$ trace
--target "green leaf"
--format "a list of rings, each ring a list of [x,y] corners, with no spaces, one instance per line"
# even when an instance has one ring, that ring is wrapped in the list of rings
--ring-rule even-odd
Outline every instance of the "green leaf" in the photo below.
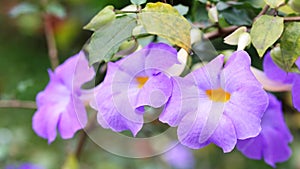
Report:
[[[280,47],[281,51],[281,57],[275,57],[274,61],[283,69],[287,71],[291,71],[291,68],[297,59],[300,54],[300,23],[298,22],[291,22],[293,23],[288,23],[285,28],[285,30],[282,36],[281,41]]]
[[[245,32],[241,34],[238,41],[238,46],[237,50],[244,50],[249,44],[250,46],[251,41],[251,37],[249,33],[247,32]]]
[[[108,6],[107,6],[103,9],[95,16],[92,19],[87,25],[83,27],[84,29],[94,31],[98,30],[98,29],[107,24],[115,20],[116,16],[115,12],[114,11],[114,7],[110,5]]]
[[[186,15],[188,12],[189,11],[189,7],[187,6],[181,5],[183,4],[179,4],[173,7],[177,10],[178,10],[178,12],[182,15]]]
[[[91,65],[97,62],[106,61],[106,62],[110,60],[112,56],[113,55],[117,52],[122,43],[123,42],[131,38],[133,29],[136,27],[137,23],[136,24],[136,19],[129,16],[125,16],[118,18],[115,20],[110,24],[105,26],[98,30],[92,35],[91,40],[86,49],[88,49],[87,50],[89,54],[89,61],[90,65]]]
[[[132,4],[139,5],[143,4],[147,2],[147,0],[130,0]]]
[[[74,154],[72,154],[68,155],[68,156],[64,164],[63,163],[62,169],[79,169],[79,166],[78,161]]]
[[[208,19],[208,14],[206,8],[206,4],[204,4],[199,1],[193,1],[193,4],[190,11],[191,11],[191,21],[193,22],[197,22],[206,23]]]
[[[192,45],[192,47],[194,54],[194,60],[201,61],[210,61],[215,58],[218,54],[215,48],[212,43],[208,40],[206,39],[202,39],[202,40],[197,42]]]
[[[247,3],[248,3],[255,8],[263,8],[265,6],[265,2],[261,0],[248,0],[244,2]]]
[[[230,5],[224,2],[220,1],[221,2],[218,2],[216,6],[219,11],[221,11],[229,8],[230,6]]]
[[[277,41],[280,37],[283,31],[284,27],[283,18],[281,17],[267,16],[269,15],[263,15],[256,20],[253,25],[250,33],[252,41],[252,42],[258,53],[260,57],[262,57],[266,50]]]
[[[228,8],[228,9],[221,11],[220,10],[220,14],[224,17],[227,22],[233,25],[241,26],[242,25],[246,25],[250,26],[252,22],[252,21],[248,15],[247,12],[247,10],[243,8],[242,9],[232,8]]]
[[[277,8],[278,7],[286,1],[284,0],[264,0],[266,4],[270,6],[272,8]]]
[[[179,13],[175,8],[168,4],[158,2],[156,3],[148,3],[141,13],[138,14],[139,23],[141,23],[145,29],[147,33],[157,35],[168,40],[171,43],[183,48],[187,51],[189,51],[191,47],[191,42],[190,33],[191,27],[189,22],[181,15]]]
[[[232,33],[226,37],[224,39],[224,43],[231,45],[237,45],[239,41],[240,36],[244,33],[247,32],[247,28],[245,26],[241,26],[243,27],[240,27],[237,29]]]
[[[66,16],[66,12],[64,7],[60,4],[56,3],[51,3],[47,5],[46,9],[47,13],[51,14],[57,17],[62,19],[63,18]]]
[[[297,13],[295,10],[294,12],[294,10],[291,6],[287,5],[284,5],[278,8],[278,12],[280,12],[287,15],[291,15]]]
[[[163,13],[167,14],[167,13],[176,15],[177,16],[181,16],[177,9],[174,8],[170,5],[165,3],[159,2],[155,3],[148,3],[144,9],[141,11],[146,12],[154,12]]]
[[[210,22],[215,23],[219,22],[218,21],[218,14],[217,7],[215,6],[210,8],[209,7],[208,14],[208,15]]]
[[[25,2],[24,2],[22,3],[21,3],[11,9],[9,13],[10,15],[10,16],[14,17],[14,18],[19,16],[23,14],[36,13],[39,11],[37,6],[33,4]]]
[[[224,43],[232,45],[238,45],[237,51],[238,50],[244,50],[246,46],[247,46],[251,43],[251,39],[250,35],[247,31],[247,28],[244,26],[239,28],[232,33],[226,37],[224,39]]]
[[[297,12],[300,12],[300,1],[298,0],[290,0],[288,4],[289,4],[291,8]]]

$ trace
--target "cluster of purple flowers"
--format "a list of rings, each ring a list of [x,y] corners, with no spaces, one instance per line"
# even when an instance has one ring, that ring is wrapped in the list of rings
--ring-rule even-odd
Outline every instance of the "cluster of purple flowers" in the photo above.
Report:
[[[142,49],[125,57],[117,62],[109,62],[107,66],[107,73],[103,82],[98,86],[93,99],[89,100],[90,104],[98,112],[97,121],[104,128],[108,128],[116,132],[127,130],[131,131],[134,136],[143,128],[143,117],[146,105],[156,108],[164,107],[159,117],[160,121],[174,127],[178,127],[177,133],[180,143],[192,149],[198,149],[212,143],[222,148],[224,152],[231,152],[235,146],[248,157],[254,159],[264,159],[269,165],[274,166],[276,162],[281,162],[287,160],[292,152],[287,144],[292,141],[292,137],[284,121],[281,103],[272,95],[265,92],[262,84],[258,82],[250,69],[251,59],[245,51],[235,51],[225,63],[223,55],[218,56],[207,64],[183,77],[174,76],[171,71],[172,66],[180,64],[177,58],[177,50],[169,45],[161,43],[152,43]],[[84,103],[88,101],[83,100],[85,92],[81,89],[81,85],[90,80],[96,73],[89,66],[82,51],[78,55],[73,56],[53,72],[49,71],[50,81],[46,89],[38,94],[37,99],[38,109],[33,118],[33,128],[38,135],[48,139],[49,144],[56,138],[56,129],[64,139],[72,138],[75,132],[85,127],[87,119]],[[265,72],[274,78],[293,85],[293,101],[296,108],[300,109],[300,87],[300,79],[298,74],[276,73],[276,78],[272,71],[283,71],[271,64],[268,54],[265,58]],[[296,63],[300,67],[300,61]]]

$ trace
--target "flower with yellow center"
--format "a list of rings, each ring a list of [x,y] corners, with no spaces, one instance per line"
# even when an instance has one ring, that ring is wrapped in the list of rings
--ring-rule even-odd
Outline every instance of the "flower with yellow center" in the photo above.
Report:
[[[168,73],[166,74],[170,68],[179,63],[177,56],[177,50],[169,45],[162,43],[151,43],[143,48],[127,56],[116,62],[109,62],[107,66],[107,72],[105,78],[97,91],[95,98],[95,107],[98,111],[98,122],[102,127],[111,129],[116,132],[127,130],[130,130],[134,137],[139,132],[143,125],[144,121],[143,114],[145,111],[143,106],[148,106],[156,108],[162,107],[168,100],[172,91],[172,84]]]
[[[238,139],[245,139],[257,136],[261,130],[261,118],[268,104],[268,97],[262,86],[255,78],[250,69],[251,61],[249,55],[244,51],[237,51],[232,54],[224,66],[224,56],[219,56],[204,66],[192,72],[184,78],[178,77],[173,77],[173,91],[170,99],[159,119],[163,122],[167,123],[172,126],[178,126],[178,137],[180,142],[188,147],[196,149],[201,148],[211,143],[213,143],[222,148],[224,152],[228,152],[232,151],[236,144]]]

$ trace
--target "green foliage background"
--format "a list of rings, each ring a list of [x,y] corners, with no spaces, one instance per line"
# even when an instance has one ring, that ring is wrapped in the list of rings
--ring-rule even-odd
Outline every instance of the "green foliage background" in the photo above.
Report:
[[[40,18],[36,15],[28,16],[25,15],[15,19],[9,16],[10,9],[21,2],[39,3],[39,0],[17,1],[19,0],[0,0],[0,99],[35,100],[36,94],[44,88],[48,82],[47,70],[50,66],[47,49]],[[44,140],[37,136],[31,129],[31,119],[35,110],[6,108],[0,108],[0,169],[9,164],[14,163],[31,162],[43,165],[48,169],[57,169],[62,166],[70,151],[76,146],[78,136],[71,140],[64,140],[58,139],[50,145]],[[97,12],[108,4],[113,4],[118,10],[131,2],[128,0],[88,0],[84,1],[76,0],[64,0],[60,2],[66,10],[67,18],[60,20],[54,20],[55,30],[57,41],[59,57],[61,62],[70,56],[78,52],[92,33],[81,29]],[[151,158],[141,159],[132,159],[120,157],[109,153],[99,147],[89,140],[80,159],[80,169],[121,169],[119,168],[145,169],[159,168],[167,169],[171,168],[159,156]],[[211,169],[269,169],[271,168],[262,161],[249,160],[236,150],[229,154],[225,154],[218,148],[212,145],[200,150],[194,150],[196,161],[196,168]],[[278,165],[278,168],[300,168],[300,138],[299,134],[300,120],[300,115],[295,113],[289,106],[290,102],[286,93],[278,96],[285,100],[285,105],[286,119],[295,139],[292,144],[293,156],[286,162]],[[235,10],[229,9],[224,9],[223,16],[228,19],[234,24],[238,25],[251,24],[251,22],[248,18],[253,16],[257,9],[249,8],[247,11],[246,4]],[[207,15],[201,10],[206,8],[199,3],[190,8],[190,19],[201,22],[207,19]],[[260,67],[261,62],[254,48],[252,47],[248,50],[253,58],[255,66]],[[222,43],[222,40],[217,39],[212,42],[220,50],[233,48]],[[192,5],[192,1],[178,0],[173,0],[174,4]],[[235,14],[239,14],[242,10],[246,10],[247,15],[242,15],[239,18],[235,18]]]

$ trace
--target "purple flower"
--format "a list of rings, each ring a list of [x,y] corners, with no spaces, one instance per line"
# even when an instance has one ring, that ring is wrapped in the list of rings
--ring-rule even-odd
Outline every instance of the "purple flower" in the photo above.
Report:
[[[4,168],[6,169],[43,169],[43,167],[33,164],[29,163],[25,163],[19,166],[13,165],[9,165]]]
[[[195,159],[191,150],[184,146],[179,143],[180,144],[176,143],[178,144],[170,150],[163,154],[162,157],[169,165],[177,169],[189,169],[194,168],[195,164]]]
[[[101,126],[105,128],[109,128],[116,132],[119,132],[125,130],[130,130],[134,136],[135,136],[142,127],[143,123],[144,106],[150,106],[156,108],[163,106],[168,100],[172,91],[172,84],[169,76],[165,74],[171,66],[178,63],[177,56],[177,52],[174,48],[162,43],[158,43],[156,44],[152,43],[142,49],[114,63],[110,61],[108,64],[107,73],[105,78],[98,90],[96,94],[95,103],[92,103],[92,107],[98,110],[98,121]]]
[[[50,80],[48,84],[44,90],[38,94],[36,99],[38,108],[36,112],[33,117],[33,130],[41,137],[47,139],[49,144],[55,140],[57,132],[57,128],[63,139],[68,139],[73,137],[74,133],[85,126],[87,121],[87,117],[85,108],[82,97],[83,97],[81,86],[84,83],[92,79],[95,74],[93,68],[89,68],[88,63],[83,52],[81,52],[76,55],[72,57],[67,60],[61,65],[56,68],[54,72],[48,70]]]
[[[300,76],[298,73],[296,77],[294,80],[293,86],[292,89],[292,98],[294,106],[299,112],[300,110]],[[300,56],[296,62],[296,66],[297,64],[299,71],[300,69]]]
[[[299,111],[300,111],[300,74],[288,72],[286,72],[274,63],[271,57],[270,52],[268,52],[264,57],[263,66],[266,76],[272,80],[280,82],[284,84],[288,84],[292,85],[292,99],[294,107]],[[296,62],[296,64],[300,70],[300,57],[299,57]]]
[[[176,77],[173,78],[173,91],[172,96],[166,106],[164,112],[160,115],[160,120],[167,123],[172,126],[178,126],[178,133],[179,140],[182,144],[194,149],[201,148],[211,143],[213,143],[222,148],[224,152],[231,152],[235,146],[238,139],[244,139],[257,136],[261,130],[261,118],[268,104],[268,98],[260,83],[256,79],[250,70],[251,61],[249,55],[243,51],[237,51],[232,55],[224,66],[224,56],[220,55],[209,63],[201,68],[194,71],[184,78]]]
[[[237,144],[237,148],[246,156],[249,158],[254,159],[260,160],[260,159],[264,158],[265,162],[275,168],[275,163],[285,161],[289,158],[291,154],[291,150],[288,145],[292,140],[292,136],[284,121],[284,119],[281,104],[273,95],[269,94],[269,105],[262,119],[262,131],[257,137],[244,140],[239,140]]]

